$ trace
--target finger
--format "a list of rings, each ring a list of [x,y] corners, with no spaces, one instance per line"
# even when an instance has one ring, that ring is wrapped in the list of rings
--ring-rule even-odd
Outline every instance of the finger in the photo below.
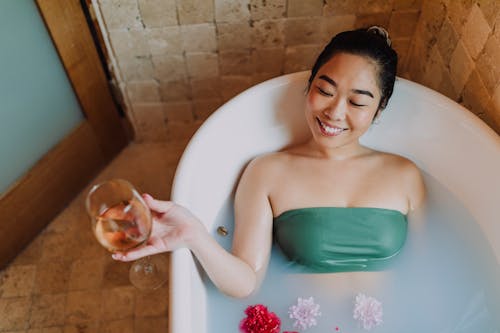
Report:
[[[144,246],[124,253],[118,252],[112,254],[112,258],[116,260],[125,262],[132,261],[136,260],[143,257],[155,254],[162,252],[161,251],[153,246],[147,245]]]
[[[149,208],[154,211],[161,213],[165,213],[175,205],[173,202],[169,201],[163,201],[154,199],[151,195],[144,193],[142,196],[146,203]]]

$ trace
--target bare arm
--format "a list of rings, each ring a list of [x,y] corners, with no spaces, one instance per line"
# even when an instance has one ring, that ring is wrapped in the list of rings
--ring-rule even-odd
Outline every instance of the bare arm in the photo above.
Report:
[[[218,244],[208,232],[202,223],[186,209],[171,202],[156,200],[149,196],[143,196],[154,215],[153,233],[147,245],[130,251],[125,254],[113,254],[114,259],[125,261],[134,260],[143,256],[177,249],[183,247],[189,248],[197,258],[214,284],[224,293],[233,297],[246,297],[256,290],[265,272],[269,258],[272,238],[272,211],[267,197],[266,182],[266,175],[260,163],[253,161],[246,169],[239,183],[235,200],[235,227],[232,253],[228,252]]]

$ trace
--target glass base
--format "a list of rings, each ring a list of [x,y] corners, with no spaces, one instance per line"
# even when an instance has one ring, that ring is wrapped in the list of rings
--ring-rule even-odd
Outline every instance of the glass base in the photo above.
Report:
[[[168,276],[168,259],[163,255],[156,255],[142,258],[133,263],[130,269],[129,275],[131,283],[137,288],[141,290],[154,290],[159,288],[166,283]]]

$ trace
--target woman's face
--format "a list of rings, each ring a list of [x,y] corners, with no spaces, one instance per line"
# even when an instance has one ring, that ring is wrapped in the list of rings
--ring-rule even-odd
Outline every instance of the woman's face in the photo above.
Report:
[[[357,145],[359,137],[366,132],[372,122],[378,108],[381,97],[380,89],[377,83],[377,69],[376,64],[366,57],[345,53],[338,53],[320,68],[311,84],[307,95],[306,114],[307,121],[316,142],[324,148],[335,148],[353,144]]]

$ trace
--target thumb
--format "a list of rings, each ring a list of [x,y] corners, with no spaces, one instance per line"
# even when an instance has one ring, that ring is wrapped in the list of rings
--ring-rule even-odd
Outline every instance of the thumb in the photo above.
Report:
[[[142,196],[145,201],[146,204],[150,209],[159,213],[165,213],[169,210],[175,205],[173,202],[169,201],[163,201],[154,199],[151,195],[144,193]]]

